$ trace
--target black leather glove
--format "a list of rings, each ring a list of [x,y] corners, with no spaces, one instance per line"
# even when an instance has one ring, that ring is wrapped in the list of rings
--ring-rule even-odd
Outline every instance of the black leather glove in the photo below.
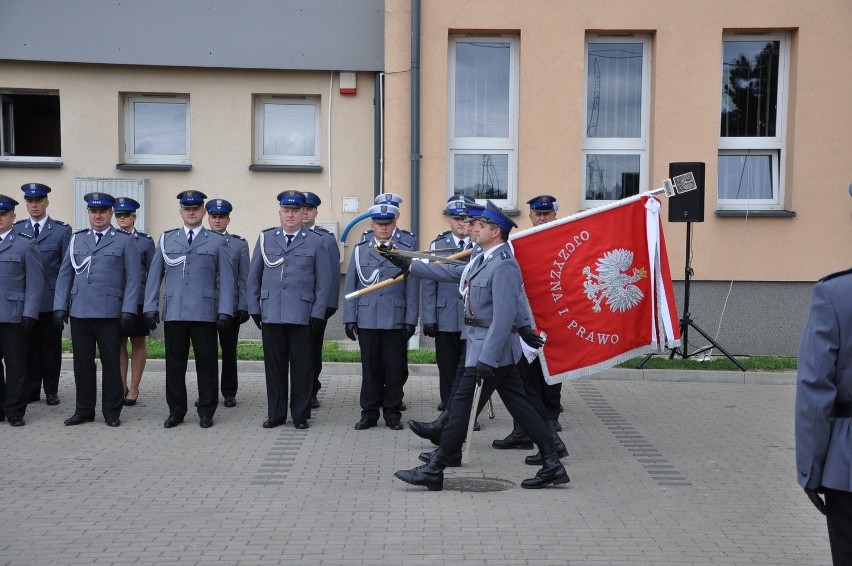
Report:
[[[217,329],[220,331],[225,331],[230,329],[232,325],[233,319],[231,315],[220,313],[217,318]]]
[[[310,317],[309,322],[309,331],[313,334],[318,332],[322,326],[322,324],[324,321],[323,319],[312,317]]]
[[[159,312],[155,311],[151,311],[149,312],[144,312],[143,314],[146,324],[150,330],[155,330],[160,321]]]
[[[428,337],[435,338],[437,334],[438,329],[437,328],[437,324],[423,324],[422,326],[423,334]]]
[[[243,310],[238,310],[237,313],[237,323],[241,325],[245,323],[249,320],[249,315],[247,311]]]
[[[252,314],[251,317],[258,329],[261,329],[262,325],[262,319],[260,314]]]
[[[411,258],[399,254],[390,250],[385,251],[380,249],[379,253],[386,259],[401,270],[402,273],[407,273],[409,270],[411,262]]]
[[[491,378],[495,375],[495,368],[489,365],[482,362],[477,362],[476,369],[478,384],[481,385],[484,380]]]
[[[122,312],[120,314],[119,323],[121,332],[125,334],[129,334],[132,330],[136,319],[136,315],[132,313]]]
[[[62,310],[58,310],[53,312],[53,324],[56,329],[60,331],[64,329],[64,325],[68,320],[68,311]]]
[[[518,328],[518,334],[526,344],[532,348],[537,349],[541,348],[545,344],[545,340],[538,334],[533,331],[530,326],[525,326]]]
[[[350,340],[355,341],[357,340],[357,336],[358,332],[357,325],[355,322],[349,322],[344,324],[345,333]]]
[[[416,326],[411,324],[403,324],[402,331],[403,329],[403,335],[406,341],[407,341],[415,334],[416,330]]]
[[[329,320],[337,311],[337,310],[338,309],[330,307],[326,309],[325,316],[325,320]]]
[[[21,320],[21,329],[24,334],[28,334],[36,324],[37,320],[34,318],[23,316]]]
[[[819,489],[808,488],[804,488],[805,493],[813,504],[822,515],[826,515],[826,509],[825,504],[823,500],[819,494],[821,490]]]

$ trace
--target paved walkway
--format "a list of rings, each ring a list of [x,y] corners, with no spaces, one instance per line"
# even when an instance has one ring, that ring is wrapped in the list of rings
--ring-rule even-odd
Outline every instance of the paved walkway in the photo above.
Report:
[[[511,489],[490,492],[458,491],[429,492],[398,482],[392,472],[419,464],[415,456],[430,446],[406,430],[397,432],[381,426],[365,431],[352,430],[359,416],[357,367],[330,363],[310,430],[297,431],[289,424],[271,431],[260,428],[267,412],[261,364],[243,364],[237,408],[218,408],[213,429],[200,429],[195,416],[170,431],[161,426],[167,414],[162,363],[153,363],[144,379],[138,406],[124,408],[121,428],[108,428],[99,415],[95,422],[67,428],[61,422],[73,412],[74,381],[66,365],[60,385],[61,406],[29,405],[24,428],[0,427],[0,564],[403,564],[559,565],[564,564],[826,564],[830,562],[825,525],[795,483],[792,417],[794,375],[720,373],[712,383],[704,372],[608,372],[605,379],[582,379],[563,388],[563,436],[571,455],[565,460],[572,482],[564,486],[528,492],[517,485],[536,470],[523,464],[524,452],[493,450],[489,442],[508,433],[512,421],[498,400],[496,420],[480,419],[484,430],[475,434],[471,465],[447,473],[447,482],[470,490],[486,484],[478,479],[493,478]],[[427,419],[436,415],[437,379],[430,368],[414,368],[406,389],[407,418]]]

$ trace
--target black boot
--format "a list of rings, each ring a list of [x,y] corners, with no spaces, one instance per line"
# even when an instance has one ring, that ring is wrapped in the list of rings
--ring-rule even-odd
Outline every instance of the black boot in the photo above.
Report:
[[[460,450],[455,453],[450,455],[446,459],[446,467],[461,467],[462,463],[462,451]],[[428,463],[431,459],[435,451],[430,452],[423,452],[419,454],[418,458],[422,461]]]
[[[565,469],[557,456],[555,446],[551,441],[540,446],[540,452],[543,458],[543,465],[533,478],[523,480],[521,484],[521,488],[532,489],[537,489],[552,485],[568,483],[570,479]]]
[[[533,448],[533,442],[519,424],[515,422],[513,430],[508,436],[503,439],[494,440],[492,443],[492,447],[496,449],[518,449],[529,450]]]
[[[446,465],[446,460],[440,447],[431,454],[430,461],[424,465],[415,468],[410,470],[398,470],[394,475],[399,479],[409,484],[427,487],[429,491],[441,491],[443,488],[443,471]]]
[[[420,437],[429,440],[437,446],[440,442],[441,432],[449,419],[449,413],[446,409],[438,417],[435,421],[429,423],[410,420],[408,422],[408,426],[410,430]]]
[[[551,427],[552,435],[552,439],[559,458],[565,458],[570,456],[564,443],[557,433],[557,422],[553,420],[546,423]],[[525,464],[530,465],[542,465],[543,461],[540,451],[538,453],[525,457]]]

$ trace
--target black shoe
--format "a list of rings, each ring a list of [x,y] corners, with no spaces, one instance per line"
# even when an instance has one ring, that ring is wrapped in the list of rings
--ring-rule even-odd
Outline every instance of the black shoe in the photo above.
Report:
[[[399,420],[394,420],[386,422],[386,426],[391,429],[394,430],[403,430],[403,426]]]
[[[20,427],[25,425],[25,420],[21,417],[9,417],[8,420],[9,424],[14,427]]]
[[[438,447],[430,456],[429,462],[422,466],[409,470],[399,470],[394,475],[399,479],[409,484],[427,487],[429,491],[441,491],[443,488],[443,471],[447,463],[447,459],[443,454],[442,450]]]
[[[235,399],[236,398],[232,396],[230,397],[225,397],[224,402],[224,406],[230,408],[235,407],[237,404]]]
[[[401,402],[400,405],[400,411],[406,411],[407,409],[407,407],[404,402]]]
[[[503,439],[494,440],[492,443],[492,447],[496,449],[516,449],[529,450],[533,449],[533,443],[521,427],[516,425],[512,432]]]
[[[303,430],[309,428],[309,423],[305,420],[298,420],[294,419],[293,423],[295,429]]]
[[[46,404],[52,406],[58,405],[61,403],[57,394],[46,394]]]
[[[184,417],[180,417],[171,415],[165,420],[163,427],[168,429],[176,426],[184,421]]]
[[[105,419],[106,424],[111,427],[119,427],[121,423],[119,417],[110,417]]]
[[[64,421],[65,426],[73,426],[81,424],[87,422],[92,422],[95,418],[92,416],[84,416],[76,413]]]
[[[547,423],[551,429],[551,436],[558,458],[564,458],[570,456],[564,443],[557,433],[558,421],[548,421]],[[525,463],[528,465],[543,465],[544,461],[541,452],[525,457]]]
[[[528,489],[537,489],[545,487],[549,485],[557,485],[570,482],[570,479],[564,467],[555,456],[555,453],[549,456],[545,455],[543,467],[537,472],[535,477],[521,481],[521,487]]]
[[[461,467],[462,463],[462,451],[460,450],[447,458],[446,467]],[[430,452],[423,452],[419,454],[418,458],[422,461],[428,463],[434,455],[434,451]]]
[[[435,421],[428,423],[411,420],[408,421],[408,426],[410,430],[420,437],[429,440],[437,446],[440,442],[441,432],[449,419],[449,413],[445,410],[438,417]]]
[[[203,416],[201,418],[200,416],[199,426],[202,428],[209,428],[213,426],[213,421],[211,417]]]
[[[377,426],[377,421],[372,420],[367,417],[362,417],[354,426],[354,430],[363,430],[371,428]]]
[[[125,398],[123,402],[124,405],[127,406],[132,406],[136,405],[138,399],[129,399]]]
[[[287,418],[283,417],[282,418],[268,419],[262,423],[262,427],[268,429],[274,428],[279,426],[285,424]]]
[[[316,409],[320,407],[320,403],[315,395],[311,395],[309,405],[311,409]]]
[[[437,410],[442,411],[444,411],[446,408],[446,404],[442,402],[438,404],[437,409]]]
[[[474,423],[473,430],[477,432],[481,430],[481,427],[477,419]]]

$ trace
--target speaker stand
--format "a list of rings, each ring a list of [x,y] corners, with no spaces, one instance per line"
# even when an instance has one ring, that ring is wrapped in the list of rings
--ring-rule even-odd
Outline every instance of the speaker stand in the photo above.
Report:
[[[680,355],[683,360],[693,357],[716,348],[741,370],[745,372],[746,368],[704,331],[692,320],[689,309],[690,293],[690,284],[693,273],[690,257],[692,238],[692,222],[687,222],[686,250],[683,315],[679,323],[681,334],[681,342],[682,346],[671,349],[669,359],[674,359],[675,355]],[[690,326],[708,341],[710,345],[688,353],[688,333]],[[637,369],[642,369],[645,364],[656,353],[652,352],[645,356],[641,362],[637,365]]]

